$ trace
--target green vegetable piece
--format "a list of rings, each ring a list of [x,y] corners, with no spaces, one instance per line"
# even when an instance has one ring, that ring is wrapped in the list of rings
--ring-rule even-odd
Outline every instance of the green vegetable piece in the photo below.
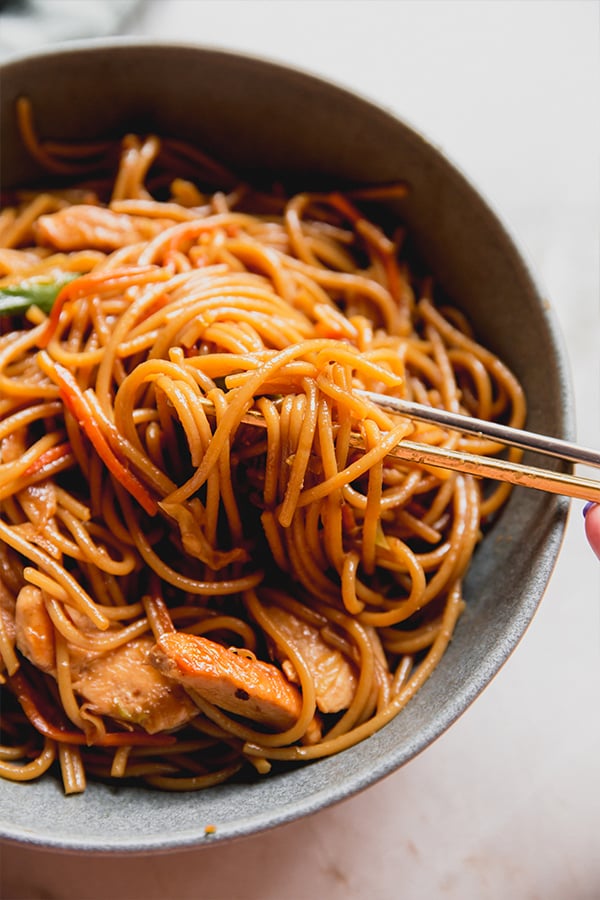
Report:
[[[24,281],[18,284],[0,288],[0,315],[21,315],[31,306],[35,305],[46,313],[50,311],[56,298],[63,287],[70,282],[79,277],[81,273],[75,272],[66,272],[50,281],[36,280]]]

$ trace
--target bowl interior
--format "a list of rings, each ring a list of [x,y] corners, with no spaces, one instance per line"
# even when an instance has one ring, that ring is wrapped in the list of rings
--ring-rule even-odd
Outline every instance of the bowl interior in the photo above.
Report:
[[[3,188],[40,181],[41,172],[24,152],[15,127],[14,102],[23,93],[33,101],[39,132],[48,138],[81,139],[139,131],[183,137],[243,173],[276,172],[300,185],[409,181],[411,193],[394,212],[405,221],[420,257],[449,297],[470,317],[479,338],[506,361],[523,383],[529,402],[528,428],[568,438],[572,431],[569,376],[556,326],[515,246],[493,213],[461,174],[421,136],[389,113],[347,91],[300,72],[252,58],[194,47],[113,41],[79,45],[9,62],[2,69],[1,117],[2,135],[1,183]],[[568,505],[564,500],[517,488],[502,516],[478,548],[465,585],[468,608],[438,669],[402,714],[372,738],[339,755],[247,785],[227,784],[199,794],[171,795],[138,788],[93,785],[81,796],[65,798],[60,785],[49,778],[25,785],[0,781],[0,837],[68,850],[122,851],[164,850],[202,843],[206,823],[218,826],[210,842],[241,836],[285,822],[354,794],[408,761],[439,735],[464,711],[502,665],[530,622],[552,570],[561,540]]]

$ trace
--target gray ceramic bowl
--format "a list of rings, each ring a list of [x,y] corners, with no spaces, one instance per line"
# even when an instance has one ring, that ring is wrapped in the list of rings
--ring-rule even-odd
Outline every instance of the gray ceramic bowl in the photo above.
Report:
[[[40,173],[23,152],[15,130],[14,99],[21,93],[32,98],[41,134],[74,140],[139,129],[186,138],[238,169],[283,171],[309,185],[316,179],[365,183],[408,179],[413,189],[402,209],[421,256],[455,303],[469,315],[481,339],[506,360],[523,382],[530,404],[528,428],[568,438],[572,431],[569,377],[555,324],[517,249],[487,205],[457,170],[421,136],[386,111],[342,89],[305,74],[257,59],[188,46],[160,46],[129,40],[76,45],[9,62],[1,70],[2,180],[3,188],[37,179]],[[568,503],[532,490],[516,489],[502,517],[478,549],[466,583],[467,609],[441,665],[404,712],[375,736],[337,756],[247,785],[227,784],[202,793],[171,795],[139,788],[92,785],[83,795],[65,798],[60,785],[50,777],[28,785],[0,782],[0,838],[74,851],[149,851],[205,844],[204,825],[218,826],[209,843],[248,835],[311,813],[360,791],[400,767],[424,749],[459,717],[504,663],[532,619],[559,551]]]

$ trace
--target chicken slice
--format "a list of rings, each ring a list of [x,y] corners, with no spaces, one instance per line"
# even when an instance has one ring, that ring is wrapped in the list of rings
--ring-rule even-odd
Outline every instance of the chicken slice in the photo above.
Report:
[[[292,646],[305,661],[313,676],[318,710],[324,713],[336,713],[348,708],[354,697],[357,684],[357,678],[354,668],[340,651],[330,646],[323,638],[318,628],[307,623],[281,607],[268,606],[268,615],[281,633],[288,645]],[[278,646],[274,641],[274,654],[281,663],[284,671],[291,681],[298,681],[298,677],[291,662],[287,656],[285,646]]]
[[[16,600],[14,596],[3,581],[0,569],[0,640],[3,646],[0,650],[0,683],[4,683],[2,673],[6,670],[12,675],[18,667],[18,661],[14,653],[16,636],[15,617]]]
[[[153,664],[162,672],[186,687],[195,690],[202,698],[227,711],[250,719],[276,730],[284,730],[293,726],[299,718],[302,708],[301,694],[286,678],[276,666],[241,654],[200,636],[179,632],[161,635],[151,656]]]
[[[50,519],[55,515],[57,508],[56,490],[53,482],[48,480],[41,483],[28,486],[19,492],[19,502],[28,520],[38,528],[44,528]]]
[[[40,216],[35,225],[36,238],[40,244],[50,246],[61,251],[71,251],[87,249],[110,251],[144,240],[143,230],[128,215],[117,213],[104,207],[86,204],[79,204],[66,207],[54,213]]]
[[[55,670],[55,647],[54,628],[44,602],[41,590],[33,585],[26,585],[20,589],[16,602],[15,613],[16,646],[23,655],[41,671],[54,674]]]
[[[73,689],[87,701],[89,711],[141,726],[150,734],[175,730],[183,726],[198,714],[198,708],[187,695],[184,689],[167,678],[150,663],[150,654],[155,640],[149,635],[137,639],[104,654],[85,659],[79,665],[77,674],[73,680]]]

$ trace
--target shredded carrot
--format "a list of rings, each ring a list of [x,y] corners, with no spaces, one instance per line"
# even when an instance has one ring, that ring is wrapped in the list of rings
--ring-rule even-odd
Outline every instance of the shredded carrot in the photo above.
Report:
[[[402,300],[401,281],[400,273],[395,254],[391,253],[384,253],[382,257],[388,283],[388,288],[393,298],[400,304]]]
[[[364,218],[356,206],[345,196],[337,192],[333,192],[328,194],[326,199],[330,204],[344,215],[354,224]]]
[[[389,184],[381,185],[374,185],[369,187],[357,188],[348,191],[348,196],[359,199],[370,200],[377,200],[398,198],[402,198],[408,195],[409,191],[409,187],[407,183],[400,181]]]
[[[61,398],[67,408],[82,428],[94,447],[99,456],[112,474],[119,482],[140,504],[148,514],[154,516],[158,511],[158,504],[135,474],[116,456],[106,440],[92,414],[84,395],[72,374],[63,366],[51,360],[46,352],[42,351],[38,356],[40,367],[59,388]]]
[[[63,442],[52,447],[43,453],[23,472],[23,476],[27,477],[35,474],[51,463],[63,458],[72,457],[72,449],[69,442]]]
[[[56,297],[45,328],[38,341],[39,349],[45,349],[56,331],[62,310],[67,302],[80,298],[92,292],[100,290],[104,291],[117,289],[121,287],[125,288],[145,278],[152,272],[159,272],[158,267],[151,265],[144,265],[111,270],[103,273],[84,275],[65,284]]]

